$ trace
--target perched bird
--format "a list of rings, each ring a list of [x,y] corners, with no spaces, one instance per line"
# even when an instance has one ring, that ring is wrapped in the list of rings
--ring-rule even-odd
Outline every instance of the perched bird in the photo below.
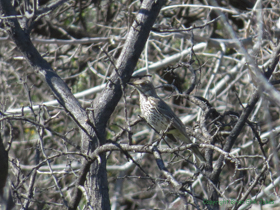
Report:
[[[141,79],[127,84],[134,86],[138,91],[140,96],[139,100],[140,102],[140,107],[142,115],[150,126],[151,126],[159,133],[163,132],[167,130],[166,136],[172,140],[178,141],[180,140],[188,144],[193,143],[189,138],[184,125],[182,122],[172,110],[157,94],[153,85],[150,81]],[[191,149],[199,159],[201,162],[205,162],[205,158],[198,149],[195,147]]]

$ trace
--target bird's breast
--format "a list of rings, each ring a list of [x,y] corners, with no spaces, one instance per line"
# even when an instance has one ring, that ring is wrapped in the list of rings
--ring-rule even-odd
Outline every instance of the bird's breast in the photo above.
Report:
[[[169,121],[163,114],[158,111],[157,106],[157,101],[155,100],[151,97],[142,97],[140,100],[140,107],[142,115],[149,124],[151,126],[158,132],[165,131],[167,128],[170,122]]]

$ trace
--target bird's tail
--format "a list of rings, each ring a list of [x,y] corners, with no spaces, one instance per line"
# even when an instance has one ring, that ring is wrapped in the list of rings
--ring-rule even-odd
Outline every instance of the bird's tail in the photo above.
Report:
[[[188,144],[194,143],[189,139],[189,137],[180,132],[176,129],[172,130],[171,129],[168,133],[168,134],[172,134],[178,142],[179,140],[184,142]],[[206,163],[205,157],[202,154],[197,147],[192,147],[191,149],[199,160],[201,164],[202,163]]]
[[[206,163],[206,159],[205,158],[202,154],[197,147],[193,147],[191,150],[195,153],[196,157],[198,157],[198,159],[199,159],[201,163]]]

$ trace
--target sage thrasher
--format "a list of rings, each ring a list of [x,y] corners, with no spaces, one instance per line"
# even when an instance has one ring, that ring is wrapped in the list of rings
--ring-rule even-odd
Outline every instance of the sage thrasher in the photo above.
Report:
[[[168,137],[172,140],[178,141],[180,140],[188,144],[193,143],[189,138],[184,125],[182,122],[172,110],[157,94],[153,85],[150,81],[141,79],[127,84],[134,86],[138,90],[140,97],[139,97],[141,113],[149,125],[159,133],[167,130],[166,135]],[[193,146],[192,150],[201,162],[205,162],[205,158],[197,148]]]

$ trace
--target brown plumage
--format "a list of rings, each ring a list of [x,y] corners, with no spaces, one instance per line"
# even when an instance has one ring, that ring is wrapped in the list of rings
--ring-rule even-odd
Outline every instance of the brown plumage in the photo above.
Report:
[[[172,110],[157,94],[153,85],[150,81],[146,80],[138,80],[134,82],[129,84],[133,86],[138,90],[140,97],[139,99],[140,103],[140,107],[142,115],[150,126],[151,126],[159,133],[165,131],[169,128],[166,134],[170,139],[179,141],[180,140],[188,144],[193,143],[189,138],[184,125],[182,122]],[[197,148],[192,148],[192,150],[201,162],[205,162],[205,159],[201,153]]]

